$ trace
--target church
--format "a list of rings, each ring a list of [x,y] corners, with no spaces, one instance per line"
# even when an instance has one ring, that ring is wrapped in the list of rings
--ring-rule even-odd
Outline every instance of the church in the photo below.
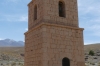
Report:
[[[85,66],[84,57],[84,46],[83,35],[83,31],[84,29],[79,27],[78,17],[78,13],[77,0],[32,0],[28,5],[28,30],[25,34],[25,62],[24,66]]]

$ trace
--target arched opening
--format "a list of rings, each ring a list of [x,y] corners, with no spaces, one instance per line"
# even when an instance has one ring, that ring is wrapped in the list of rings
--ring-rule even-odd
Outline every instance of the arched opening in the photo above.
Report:
[[[60,1],[59,2],[59,16],[61,17],[65,17],[65,6],[64,2]]]
[[[35,4],[34,11],[34,20],[38,19],[37,18],[37,6]]]
[[[69,59],[65,57],[65,58],[62,59],[62,66],[70,66],[70,60]]]

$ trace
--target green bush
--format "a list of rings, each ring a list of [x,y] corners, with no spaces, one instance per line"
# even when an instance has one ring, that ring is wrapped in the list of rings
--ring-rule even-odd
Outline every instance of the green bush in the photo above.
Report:
[[[89,55],[94,56],[94,52],[95,51],[91,50],[89,51]]]

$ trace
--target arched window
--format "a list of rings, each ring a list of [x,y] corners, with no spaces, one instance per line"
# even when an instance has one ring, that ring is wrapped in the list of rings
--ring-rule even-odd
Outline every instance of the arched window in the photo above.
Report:
[[[34,11],[34,20],[38,19],[37,18],[37,6],[35,4]]]
[[[65,6],[64,2],[60,1],[59,2],[59,16],[61,17],[65,17]]]
[[[62,66],[70,66],[70,60],[69,59],[65,57],[65,58],[62,59]]]

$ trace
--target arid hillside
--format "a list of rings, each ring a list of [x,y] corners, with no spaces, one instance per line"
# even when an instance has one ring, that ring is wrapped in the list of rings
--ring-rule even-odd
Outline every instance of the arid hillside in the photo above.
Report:
[[[98,43],[94,44],[84,45],[84,48],[85,52],[88,51],[92,50],[96,51],[100,51],[100,43]]]
[[[0,47],[0,60],[15,60],[13,61],[17,60],[24,61],[24,47]],[[99,43],[97,44],[84,45],[85,54],[86,52],[87,54],[90,50],[94,50],[95,52],[100,51],[100,44]]]
[[[17,61],[18,60],[23,61],[24,55],[24,48],[22,47],[0,47],[0,60],[12,60]]]

